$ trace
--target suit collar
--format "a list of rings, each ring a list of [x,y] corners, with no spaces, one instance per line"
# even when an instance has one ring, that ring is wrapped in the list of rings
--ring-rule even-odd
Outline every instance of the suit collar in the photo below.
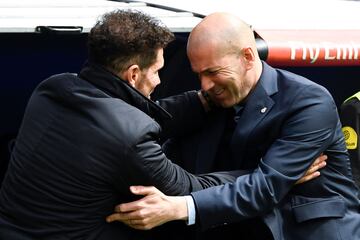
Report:
[[[254,89],[250,93],[246,100],[242,113],[238,121],[231,143],[234,151],[231,155],[236,156],[236,151],[243,149],[246,145],[250,135],[255,128],[270,111],[274,104],[274,100],[270,97],[278,91],[277,80],[277,74],[275,70],[263,62],[263,70],[259,80]]]
[[[271,68],[269,65],[264,62],[262,62],[263,68],[262,73],[259,80],[254,89],[250,92],[248,97],[238,104],[233,107],[235,109],[235,113],[241,112],[246,104],[248,98],[251,98],[251,95],[258,95],[260,87],[261,89],[262,87],[264,91],[266,95],[270,96],[277,92],[278,91],[277,82],[278,81],[273,81],[275,80],[277,75],[275,69]]]
[[[94,63],[86,62],[79,75],[80,78],[86,80],[111,96],[115,98],[118,98],[139,109],[145,113],[159,121],[171,118],[171,116],[166,110],[162,108],[154,102],[146,97],[142,94],[136,89],[131,86],[125,81],[120,78],[103,67]]]
[[[259,114],[259,116],[266,115],[266,114],[270,108],[274,103],[271,97],[274,94],[278,91],[277,80],[277,75],[276,70],[272,68],[263,61],[263,68],[262,73],[255,87],[249,94],[244,105],[243,115],[250,114]]]
[[[276,70],[268,65],[267,63],[263,62],[262,63],[263,69],[259,80],[258,85],[260,84],[269,97],[278,91],[278,87],[276,79],[277,79],[277,74]]]

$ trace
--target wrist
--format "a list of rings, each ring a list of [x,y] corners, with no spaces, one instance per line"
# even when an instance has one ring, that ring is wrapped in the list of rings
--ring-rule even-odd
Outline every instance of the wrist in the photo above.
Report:
[[[178,196],[177,197],[173,197],[174,202],[173,209],[175,210],[174,213],[173,220],[183,220],[187,221],[188,219],[188,215],[187,202],[185,198],[186,197]]]

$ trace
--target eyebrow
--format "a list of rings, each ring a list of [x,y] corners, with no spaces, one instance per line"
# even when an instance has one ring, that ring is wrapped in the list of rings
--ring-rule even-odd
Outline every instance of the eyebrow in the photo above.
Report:
[[[213,67],[206,69],[203,71],[201,72],[204,73],[212,73],[222,70],[220,69],[224,69],[221,67]]]

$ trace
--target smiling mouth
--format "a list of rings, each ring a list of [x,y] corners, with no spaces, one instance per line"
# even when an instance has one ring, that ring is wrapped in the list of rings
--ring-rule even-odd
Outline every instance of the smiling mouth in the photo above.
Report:
[[[217,96],[222,94],[225,90],[224,88],[220,88],[222,89],[218,89],[214,91],[214,95],[216,95]]]

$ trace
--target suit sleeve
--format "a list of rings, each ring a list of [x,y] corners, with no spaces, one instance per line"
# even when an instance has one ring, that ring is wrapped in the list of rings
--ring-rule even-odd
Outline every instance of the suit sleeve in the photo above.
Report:
[[[276,139],[261,160],[257,168],[253,173],[239,176],[234,184],[228,184],[192,193],[195,203],[201,227],[205,229],[225,223],[235,222],[244,219],[264,215],[283,199],[293,186],[298,179],[302,176],[312,163],[316,157],[326,150],[333,140],[335,130],[339,122],[336,107],[330,95],[327,91],[321,88],[313,86],[308,86],[297,94],[289,108],[289,114],[281,129],[280,137]]]

